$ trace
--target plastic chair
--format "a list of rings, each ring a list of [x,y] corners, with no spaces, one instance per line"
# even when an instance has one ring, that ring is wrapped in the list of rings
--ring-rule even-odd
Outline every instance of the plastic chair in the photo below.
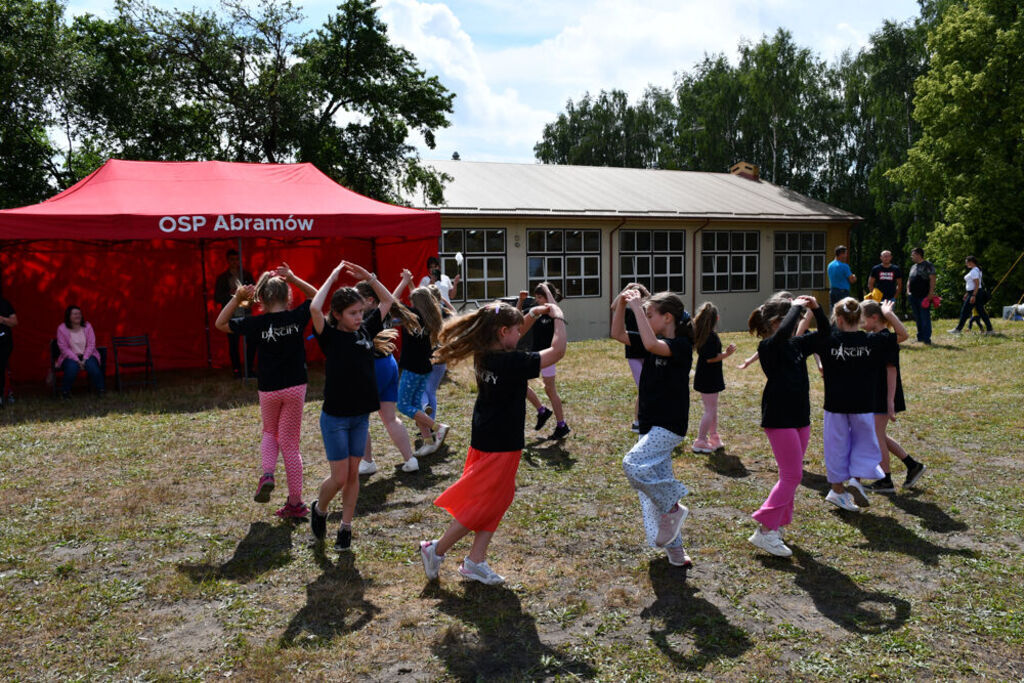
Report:
[[[54,365],[61,354],[58,344],[57,339],[53,338],[50,342],[51,367],[53,367],[54,376],[53,391],[55,397],[59,396],[61,386],[63,377],[63,369],[60,367],[54,367]],[[100,366],[102,374],[106,376],[108,350],[106,346],[97,346],[96,348],[100,356]],[[87,383],[89,378],[83,373],[79,373],[84,377]]]
[[[156,385],[154,366],[148,334],[133,336],[116,336],[112,338],[115,369],[115,381],[116,387],[119,392],[126,386],[137,385]],[[122,381],[121,369],[134,369],[143,367],[144,373],[143,379],[129,382]]]

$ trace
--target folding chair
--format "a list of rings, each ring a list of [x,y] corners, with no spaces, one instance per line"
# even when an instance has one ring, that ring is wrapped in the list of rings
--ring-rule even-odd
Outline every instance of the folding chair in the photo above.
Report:
[[[120,392],[124,386],[139,385],[150,385],[155,386],[154,366],[148,334],[133,336],[116,336],[112,338],[115,368],[115,380],[116,388]],[[134,369],[143,367],[144,371],[143,379],[129,382],[122,381],[121,369]]]

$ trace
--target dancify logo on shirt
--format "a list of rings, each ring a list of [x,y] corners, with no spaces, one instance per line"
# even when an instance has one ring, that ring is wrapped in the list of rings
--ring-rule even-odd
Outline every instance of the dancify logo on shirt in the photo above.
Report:
[[[852,358],[858,358],[870,356],[871,352],[870,348],[866,346],[856,346],[850,347],[842,345],[829,350],[832,358],[839,360],[846,360]]]
[[[262,334],[262,340],[270,342],[276,342],[277,340],[290,335],[295,335],[300,333],[300,328],[298,324],[292,324],[280,327],[269,326]]]
[[[371,340],[365,339],[360,339],[355,342],[356,346],[357,345],[367,349],[371,349],[373,345]]]
[[[498,383],[498,376],[493,372],[489,370],[478,370],[476,374],[479,381],[495,385]]]

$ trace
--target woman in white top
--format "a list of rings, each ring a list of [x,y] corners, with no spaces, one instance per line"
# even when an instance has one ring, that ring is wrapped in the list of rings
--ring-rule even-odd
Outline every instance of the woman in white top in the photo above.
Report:
[[[433,284],[437,286],[444,302],[442,306],[454,313],[455,311],[451,304],[451,296],[455,294],[462,275],[457,274],[454,278],[450,278],[446,275],[442,273],[440,261],[437,257],[431,256],[427,260],[428,275],[424,276],[419,283],[419,287],[426,287]]]
[[[966,292],[964,296],[958,326],[949,333],[960,334],[964,325],[971,316],[972,308],[977,310],[977,314],[986,327],[989,334],[993,331],[993,327],[985,309],[985,304],[989,298],[989,294],[983,289],[982,272],[974,255],[966,257],[965,263],[969,271],[965,276]]]

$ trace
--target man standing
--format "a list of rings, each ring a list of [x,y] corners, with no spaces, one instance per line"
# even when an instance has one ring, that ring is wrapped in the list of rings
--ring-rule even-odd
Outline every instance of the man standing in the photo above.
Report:
[[[920,247],[915,247],[910,254],[914,264],[909,271],[907,290],[912,315],[917,325],[917,340],[925,344],[931,344],[931,299],[935,296],[936,270],[933,264],[924,258],[924,250]],[[929,301],[929,309],[922,306],[925,301]]]
[[[881,263],[873,267],[870,273],[867,287],[869,293],[876,288],[882,292],[882,300],[895,300],[902,289],[902,272],[899,266],[892,263],[892,253],[886,249],[880,253]]]
[[[827,272],[830,288],[829,292],[830,310],[842,299],[850,296],[850,285],[856,282],[856,277],[852,272],[848,264],[848,250],[846,246],[841,245],[835,248],[835,259],[827,266]]]
[[[218,276],[215,284],[214,299],[222,308],[232,299],[237,288],[242,285],[250,285],[255,283],[251,274],[241,268],[239,253],[234,249],[229,249],[226,255],[228,268]],[[239,352],[240,335],[229,333],[228,338],[229,355],[234,375],[238,377],[242,377],[242,370]],[[246,350],[247,371],[250,377],[255,377],[255,364],[256,344],[246,344]],[[239,306],[232,319],[247,317],[251,312],[249,306]]]

